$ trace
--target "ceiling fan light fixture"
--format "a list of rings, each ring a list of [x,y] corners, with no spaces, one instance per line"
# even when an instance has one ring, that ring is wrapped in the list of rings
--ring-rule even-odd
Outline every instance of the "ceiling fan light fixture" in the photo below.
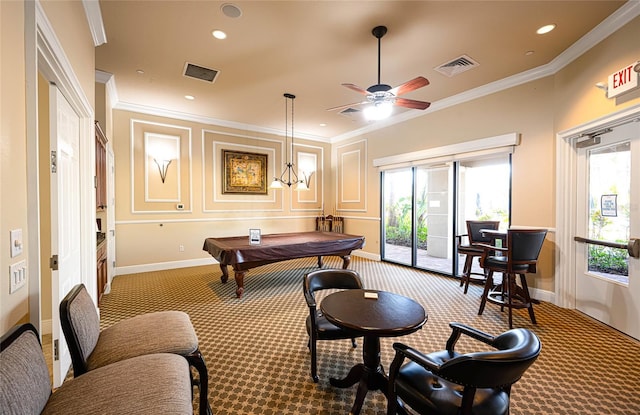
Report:
[[[431,104],[428,102],[402,98],[397,98],[401,95],[415,90],[422,87],[426,86],[430,83],[426,78],[419,76],[393,88],[390,85],[381,83],[381,39],[386,33],[388,29],[384,26],[377,26],[371,32],[378,41],[378,83],[369,87],[366,90],[354,84],[348,83],[343,83],[342,86],[346,87],[356,92],[366,96],[366,101],[330,108],[327,110],[344,110],[341,114],[355,111],[349,107],[356,105],[364,105],[370,103],[364,110],[365,117],[369,120],[377,120],[389,117],[392,112],[392,106],[396,105],[401,107],[424,110]]]
[[[371,105],[367,107],[363,110],[364,115],[367,120],[381,120],[387,118],[391,115],[393,108],[393,104],[390,102],[379,102]]]

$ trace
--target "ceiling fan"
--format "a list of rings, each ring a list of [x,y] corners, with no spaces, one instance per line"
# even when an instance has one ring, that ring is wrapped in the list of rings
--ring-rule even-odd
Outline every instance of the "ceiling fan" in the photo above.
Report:
[[[366,117],[370,119],[380,119],[385,118],[391,114],[392,106],[395,105],[407,108],[423,110],[429,107],[431,103],[405,98],[401,98],[398,96],[428,85],[429,81],[425,78],[420,76],[413,79],[393,88],[389,85],[380,83],[380,61],[381,39],[387,32],[387,27],[383,26],[378,26],[372,29],[372,35],[378,39],[378,83],[369,87],[366,90],[356,85],[349,83],[343,83],[342,85],[350,89],[366,96],[366,101],[330,108],[327,110],[339,110],[358,105],[372,104],[364,110]]]

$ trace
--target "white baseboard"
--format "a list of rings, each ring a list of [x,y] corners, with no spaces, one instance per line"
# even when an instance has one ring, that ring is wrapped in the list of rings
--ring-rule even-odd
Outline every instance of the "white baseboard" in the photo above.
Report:
[[[555,293],[554,293],[550,291],[533,288],[529,288],[530,296],[533,298],[538,300],[555,304]]]
[[[201,258],[199,259],[195,259],[187,260],[156,263],[136,265],[120,267],[115,267],[115,276],[121,275],[164,270],[170,269],[191,267],[198,266],[219,264],[214,258]]]
[[[380,255],[378,255],[362,251],[357,251],[352,254],[352,256],[362,257],[363,258],[375,261],[381,261],[381,259]]]
[[[166,262],[117,267],[114,269],[115,275],[113,276],[146,272],[150,272],[170,269],[209,265],[216,265],[220,263],[212,258],[200,258],[198,259]],[[380,261],[380,256],[373,254],[359,251],[352,254],[353,256],[357,256],[372,260]]]

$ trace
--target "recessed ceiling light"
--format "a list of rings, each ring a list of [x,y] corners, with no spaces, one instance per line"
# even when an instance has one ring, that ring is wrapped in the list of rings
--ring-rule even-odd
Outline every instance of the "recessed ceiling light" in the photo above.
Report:
[[[241,17],[242,13],[241,9],[237,6],[233,4],[229,3],[226,3],[221,6],[221,9],[224,15],[231,18],[236,18]]]
[[[554,24],[551,24],[540,27],[536,32],[538,34],[544,34],[548,33],[556,28],[556,25]]]
[[[185,95],[185,97],[184,95],[185,99],[190,100],[195,100],[195,97],[191,95]]]
[[[328,126],[327,125],[326,123],[320,123],[319,126],[324,127]]]
[[[137,68],[136,73],[141,75],[144,74],[144,70],[140,69],[138,69]]]
[[[220,30],[213,30],[212,33],[213,37],[214,37],[221,40],[226,38],[227,37],[226,33]]]
[[[536,52],[532,50],[530,50],[525,52],[525,56],[530,56],[534,54]]]

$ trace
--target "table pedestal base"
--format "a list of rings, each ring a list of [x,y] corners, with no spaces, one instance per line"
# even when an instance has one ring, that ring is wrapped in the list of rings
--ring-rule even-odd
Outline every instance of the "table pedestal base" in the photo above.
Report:
[[[351,369],[345,378],[341,379],[330,378],[330,384],[335,387],[346,388],[353,386],[355,383],[359,383],[355,400],[349,415],[356,415],[360,413],[366,394],[370,391],[380,390],[388,397],[388,379],[380,363],[380,343],[378,337],[365,336],[363,347],[363,359],[364,363],[357,364]]]

